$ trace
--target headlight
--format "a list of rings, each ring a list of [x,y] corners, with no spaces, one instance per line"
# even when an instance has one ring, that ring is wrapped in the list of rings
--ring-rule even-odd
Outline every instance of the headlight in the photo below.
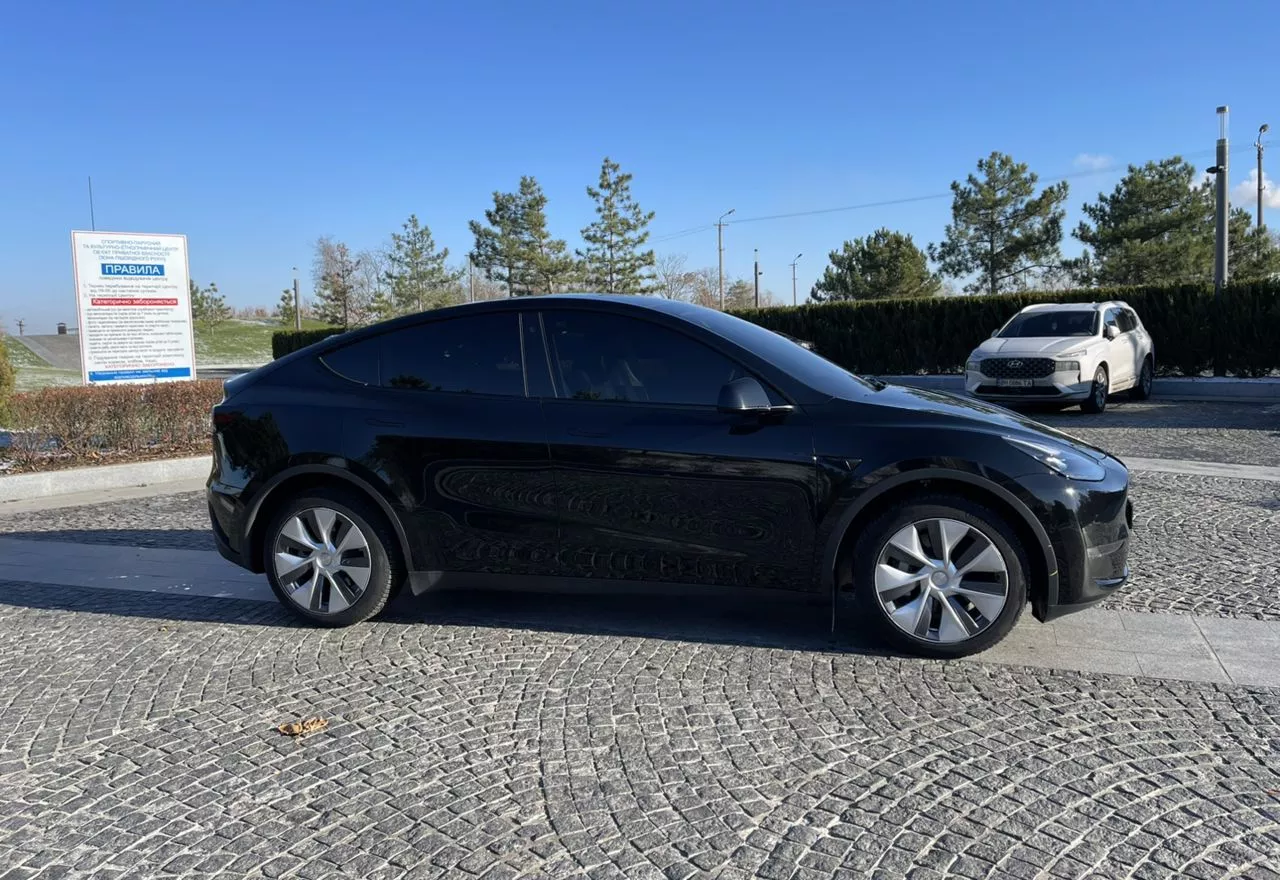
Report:
[[[1055,368],[1057,372],[1076,372],[1080,371],[1080,365],[1079,361],[1069,360],[1071,361],[1060,361],[1055,361]]]
[[[981,359],[970,358],[966,363],[966,371],[980,371],[981,365]]]
[[[1059,474],[1067,478],[1085,481],[1100,481],[1106,477],[1105,469],[1094,460],[1065,447],[1013,437],[1004,437],[1012,446]]]

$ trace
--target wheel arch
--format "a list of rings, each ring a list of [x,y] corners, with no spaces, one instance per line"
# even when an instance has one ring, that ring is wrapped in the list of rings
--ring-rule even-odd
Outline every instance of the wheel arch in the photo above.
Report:
[[[947,492],[978,502],[1004,516],[1026,548],[1030,567],[1028,589],[1034,615],[1043,620],[1049,606],[1057,602],[1059,573],[1056,555],[1048,533],[1026,504],[1008,489],[978,475],[941,468],[930,468],[900,474],[887,478],[865,492],[843,513],[825,548],[822,563],[823,587],[830,591],[833,607],[833,620],[841,586],[852,581],[852,563],[850,556],[861,530],[886,510],[915,496],[925,493]]]
[[[247,549],[245,557],[254,572],[262,573],[265,530],[275,511],[290,499],[307,490],[334,487],[349,489],[374,503],[394,532],[402,558],[407,566],[413,566],[409,543],[402,521],[391,504],[372,484],[346,469],[325,464],[304,464],[285,470],[270,479],[259,492],[246,518],[244,545]]]

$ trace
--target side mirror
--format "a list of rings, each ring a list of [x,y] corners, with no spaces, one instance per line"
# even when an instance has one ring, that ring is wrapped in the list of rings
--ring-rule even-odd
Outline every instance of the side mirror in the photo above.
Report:
[[[990,333],[991,338],[996,338],[1000,332],[998,328],[994,330]]]
[[[726,384],[720,389],[717,405],[718,411],[737,413],[759,413],[771,411],[773,407],[763,386],[754,377],[742,377]]]
[[[1104,329],[1104,336],[1109,340],[1115,339],[1119,334],[1119,330],[1116,324],[1107,324]]]

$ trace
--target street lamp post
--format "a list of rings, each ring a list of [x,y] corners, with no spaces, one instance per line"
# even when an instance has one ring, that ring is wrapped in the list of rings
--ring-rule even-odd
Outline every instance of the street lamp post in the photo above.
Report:
[[[1263,214],[1264,200],[1263,154],[1264,150],[1262,137],[1269,129],[1268,123],[1260,126],[1255,144],[1257,155],[1257,202],[1256,225],[1259,230],[1264,226]]]
[[[799,260],[802,256],[802,253],[798,253],[793,261],[790,265],[792,270],[793,294],[793,307],[798,305],[797,299],[796,280],[796,267]]]
[[[721,215],[716,224],[718,232],[718,286],[719,306],[722,311],[724,310],[723,259],[724,248],[723,247],[723,229],[725,225],[724,219],[734,213],[736,209],[731,209]]]
[[[295,315],[295,330],[300,332],[302,329],[302,316],[300,300],[299,285],[297,274],[297,267],[293,267],[293,292]]]

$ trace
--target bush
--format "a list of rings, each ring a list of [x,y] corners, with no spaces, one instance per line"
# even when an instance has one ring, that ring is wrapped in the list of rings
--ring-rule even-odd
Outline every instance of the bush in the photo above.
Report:
[[[12,397],[12,426],[15,431],[12,453],[29,464],[49,457],[76,460],[206,452],[211,429],[211,408],[224,398],[220,379],[143,385],[88,386],[46,388]]]
[[[4,338],[0,337],[0,427],[6,426],[9,416],[9,405],[15,386],[15,373],[9,360]]]
[[[943,297],[830,303],[737,312],[739,317],[812,343],[820,354],[852,371],[867,374],[960,373],[970,351],[1020,309],[1035,302],[1094,302],[1115,299],[1127,301],[1137,312],[1154,339],[1158,370],[1164,374],[1198,375],[1213,366],[1215,316],[1223,326],[1221,363],[1233,375],[1265,375],[1280,365],[1280,281],[1261,281],[1227,285],[1220,305],[1215,308],[1212,285],[1200,284],[1022,293],[992,296]]]
[[[316,329],[297,331],[278,331],[273,334],[272,341],[272,351],[273,359],[277,359],[292,352],[306,347],[329,337],[345,332],[340,328],[321,328]]]

